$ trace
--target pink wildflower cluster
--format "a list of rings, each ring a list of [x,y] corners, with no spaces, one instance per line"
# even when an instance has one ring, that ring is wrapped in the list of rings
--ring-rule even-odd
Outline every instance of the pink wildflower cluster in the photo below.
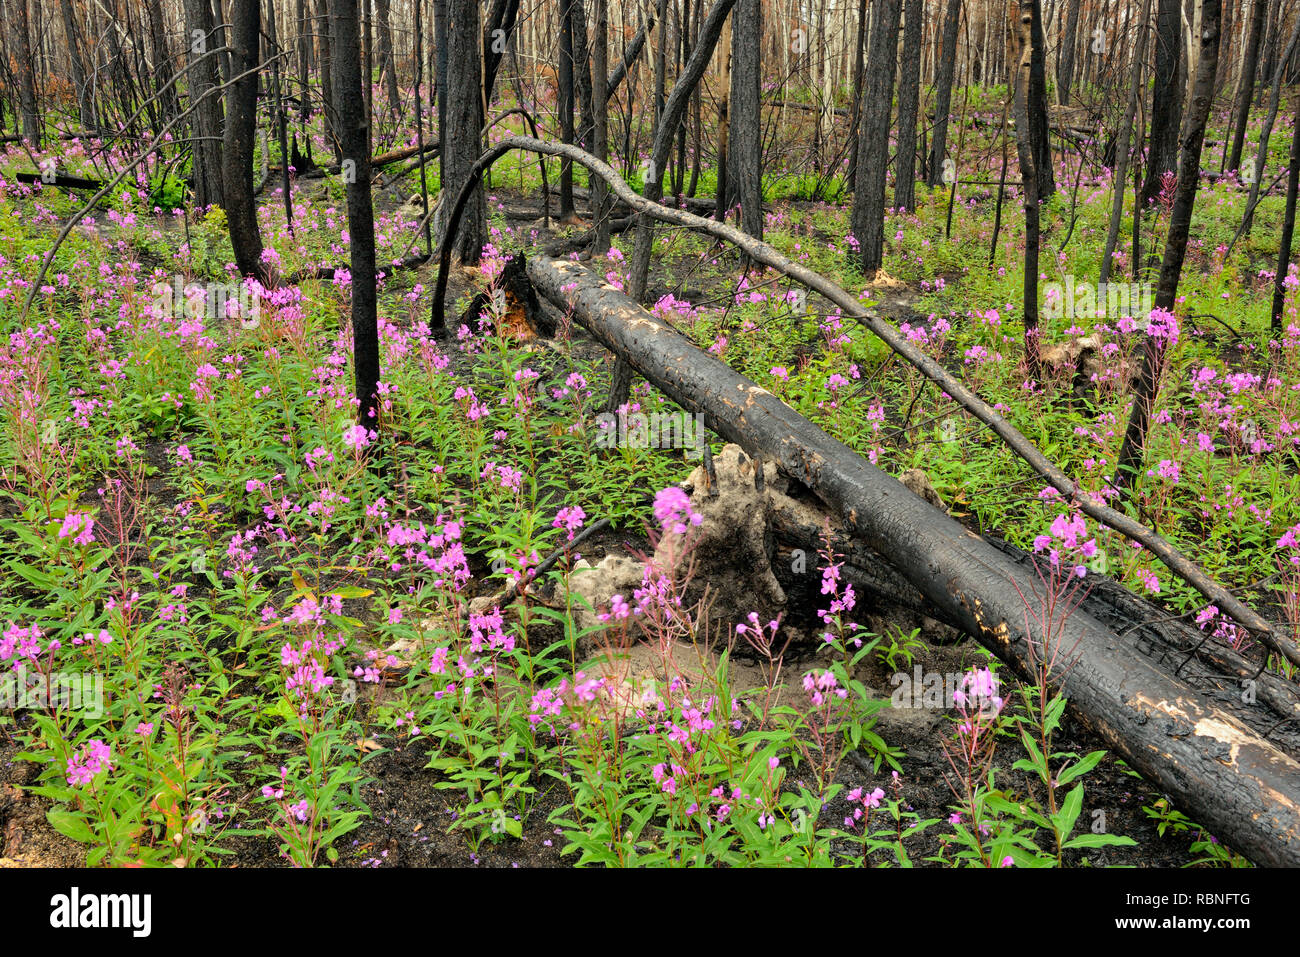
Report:
[[[112,770],[114,766],[111,762],[111,748],[99,739],[92,739],[67,760],[66,773],[68,783],[73,786],[77,786],[91,783],[96,775],[103,771]]]
[[[879,807],[885,795],[884,789],[878,787],[870,791],[863,787],[857,787],[849,791],[847,799],[853,808],[852,814],[845,817],[843,823],[846,828],[851,829],[866,816],[869,816],[871,810]]]
[[[71,538],[74,544],[84,546],[89,545],[95,541],[93,533],[94,521],[90,513],[76,512],[70,512],[64,518],[59,533],[59,539]]]
[[[813,705],[819,707],[826,703],[829,697],[838,698],[842,700],[847,698],[847,690],[839,686],[837,677],[829,669],[819,672],[815,670],[805,674],[803,678],[803,687]]]
[[[433,580],[434,587],[449,586],[458,592],[472,577],[461,541],[461,524],[453,520],[444,521],[440,515],[431,531],[422,523],[411,527],[394,522],[388,529],[387,540],[393,559],[388,566],[392,572],[399,572],[405,565],[400,559],[417,563],[435,576]]]
[[[664,531],[682,535],[686,534],[689,525],[700,526],[703,516],[693,511],[689,497],[679,486],[669,486],[656,494],[654,505],[654,514]]]
[[[1151,311],[1146,329],[1147,335],[1154,339],[1163,340],[1164,348],[1172,348],[1179,340],[1179,324],[1175,314],[1157,307]]]
[[[576,530],[582,528],[586,517],[585,511],[579,506],[573,506],[560,509],[552,523],[552,527],[565,529],[567,533],[567,541],[573,541]]]
[[[1062,558],[1071,559],[1091,559],[1098,552],[1098,546],[1095,538],[1089,538],[1086,520],[1079,514],[1060,513],[1053,521],[1049,529],[1050,533],[1037,536],[1032,544],[1036,553],[1046,551],[1053,566],[1060,566]],[[1086,575],[1087,567],[1079,561],[1072,571],[1080,577]]]
[[[1195,620],[1199,629],[1210,634],[1215,638],[1224,642],[1234,649],[1240,651],[1246,650],[1251,642],[1248,631],[1221,613],[1217,606],[1209,605],[1197,614]]]
[[[856,596],[851,583],[844,583],[841,592],[841,570],[843,563],[830,561],[822,570],[821,594],[833,596],[827,609],[818,609],[817,614],[828,629],[834,628],[842,633],[845,627],[842,622],[843,615],[852,610],[856,604]],[[830,629],[823,633],[823,640],[828,644],[834,643],[836,636]],[[849,622],[846,628],[851,632],[857,629],[857,623]],[[855,647],[861,647],[861,640],[855,637],[852,640]],[[829,558],[835,557],[827,552]]]

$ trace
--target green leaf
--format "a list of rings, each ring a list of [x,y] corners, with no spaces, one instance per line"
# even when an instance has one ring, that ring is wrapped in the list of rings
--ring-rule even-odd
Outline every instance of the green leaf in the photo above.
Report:
[[[328,596],[336,596],[345,599],[354,599],[368,597],[374,594],[374,590],[355,586],[346,586],[329,591],[325,594]]]
[[[97,843],[97,838],[82,816],[67,810],[51,808],[47,813],[47,820],[58,832],[80,843]]]
[[[1059,837],[1063,839],[1069,836],[1081,812],[1084,788],[1081,782],[1068,794],[1060,809],[1052,818]]]
[[[1063,786],[1068,784],[1072,781],[1093,769],[1106,754],[1106,750],[1098,750],[1089,754],[1072,765],[1062,770],[1057,777],[1058,786]]]
[[[1131,837],[1106,834],[1098,834],[1086,832],[1066,842],[1061,846],[1067,849],[1110,846],[1133,846],[1138,843]]]

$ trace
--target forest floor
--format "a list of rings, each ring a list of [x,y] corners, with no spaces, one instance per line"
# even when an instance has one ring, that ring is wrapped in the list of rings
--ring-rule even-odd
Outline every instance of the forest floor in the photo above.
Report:
[[[263,298],[260,325],[150,313],[152,280],[220,284],[230,257],[220,216],[181,225],[128,197],[66,244],[25,326],[0,354],[6,462],[1,513],[6,660],[34,641],[32,667],[104,676],[107,710],[97,719],[64,723],[31,709],[0,725],[0,866],[96,863],[388,866],[564,866],[580,863],[899,863],[992,862],[1145,867],[1243,863],[1109,754],[1091,769],[1069,830],[1133,842],[1054,851],[1051,834],[1029,822],[1053,802],[1022,761],[1023,706],[1010,682],[980,791],[1003,802],[972,828],[951,752],[964,716],[950,702],[891,708],[898,675],[972,675],[997,666],[976,643],[921,615],[834,591],[833,642],[820,642],[816,583],[783,611],[783,677],[777,682],[743,641],[697,639],[653,589],[684,593],[688,583],[648,575],[636,603],[661,624],[660,643],[621,624],[581,625],[569,553],[526,611],[473,606],[601,517],[612,524],[580,547],[589,564],[617,555],[637,564],[694,505],[674,497],[695,466],[682,449],[599,448],[591,441],[610,360],[581,330],[519,342],[473,321],[440,344],[422,335],[434,274],[428,266],[390,276],[382,293],[386,435],[371,438],[350,429],[346,281],[313,282]],[[1189,255],[1186,322],[1136,508],[1143,518],[1281,622],[1294,616],[1282,534],[1300,521],[1294,430],[1300,331],[1271,346],[1261,316],[1267,239],[1224,252],[1240,193],[1226,182],[1205,190],[1205,220]],[[846,208],[818,201],[773,202],[766,220],[770,243],[875,303],[916,341],[1000,408],[1050,456],[1086,484],[1102,484],[1142,333],[1132,316],[1051,316],[1043,334],[1068,357],[1028,382],[1016,327],[1023,235],[1015,223],[989,234],[996,189],[974,188],[949,209],[945,190],[888,219],[886,280],[862,284],[846,254]],[[683,230],[661,230],[648,298],[655,313],[894,475],[918,467],[961,521],[1029,549],[1059,513],[1022,465],[859,328],[772,275],[744,271],[735,255]],[[5,319],[12,319],[52,227],[74,207],[65,196],[9,187],[0,203]],[[482,268],[454,271],[447,315],[456,317],[517,249],[533,254],[554,237],[540,227],[535,189],[491,189],[492,246]],[[339,263],[340,186],[324,181],[296,193],[296,236],[288,237],[277,197],[263,197],[263,233],[287,264]],[[1105,182],[1053,199],[1051,279],[1090,277]],[[1091,529],[1100,549],[1089,565],[1188,619],[1206,613],[1199,597],[1107,530]],[[671,721],[628,715],[614,671],[597,687],[601,636],[616,633],[622,666],[649,680]],[[383,256],[397,258],[414,233],[412,203],[394,189],[376,209]],[[1060,767],[1106,747],[1067,711],[1052,741]],[[1264,664],[1265,655],[1210,615],[1201,627]],[[622,283],[631,232],[608,258],[587,265]],[[632,400],[644,412],[674,409],[642,382]],[[112,757],[87,781],[72,772],[103,744]],[[377,441],[385,467],[368,469],[360,450]],[[1268,236],[1278,210],[1261,207],[1258,235]],[[695,649],[665,661],[656,648]],[[608,594],[590,603],[614,615]]]

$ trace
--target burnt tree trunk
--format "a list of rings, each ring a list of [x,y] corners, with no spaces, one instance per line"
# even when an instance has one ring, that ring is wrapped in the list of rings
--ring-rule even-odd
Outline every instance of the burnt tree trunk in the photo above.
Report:
[[[299,92],[299,107],[298,111],[300,128],[305,130],[306,121],[311,112],[311,96],[310,81],[313,65],[313,52],[312,21],[308,16],[306,0],[296,0],[296,15],[295,34],[297,45],[297,68]]]
[[[1037,0],[1019,0],[1014,9],[1016,18],[1013,26],[1014,52],[1014,113],[1025,219],[1025,255],[1022,297],[1025,354],[1031,378],[1037,378],[1039,366],[1038,289],[1040,242],[1040,203],[1043,198],[1040,192],[1040,151],[1036,148],[1035,133],[1038,128],[1034,121],[1034,24],[1039,14]]]
[[[961,0],[949,0],[943,28],[942,43],[935,82],[936,98],[933,133],[928,168],[927,186],[932,189],[942,183],[942,168],[946,153],[946,140],[956,59],[956,51],[961,12]]]
[[[1081,0],[1070,0],[1066,11],[1063,32],[1061,36],[1057,65],[1057,100],[1064,105],[1068,105],[1074,77],[1075,62],[1081,6]]]
[[[608,106],[610,79],[607,74],[608,46],[608,0],[595,0],[595,19],[593,43],[593,112],[592,154],[602,161],[606,160],[608,152]],[[609,218],[610,206],[607,185],[601,177],[591,179],[591,196],[594,233],[592,252],[596,255],[604,255],[610,249],[611,237]]]
[[[241,275],[267,281],[267,275],[261,259],[263,249],[257,217],[254,190],[254,143],[255,139],[261,16],[259,0],[231,0],[231,64],[235,79],[229,90],[222,151],[222,178],[225,207],[234,257]]]
[[[399,92],[392,36],[391,17],[391,0],[375,0],[375,9],[377,16],[378,48],[380,63],[380,71],[384,81],[390,112],[395,116],[401,113],[401,98]]]
[[[329,0],[318,0],[318,11],[316,26],[320,44],[320,52],[318,62],[324,105],[323,113],[326,138],[334,150],[336,162],[342,159],[342,154],[336,127],[336,100],[333,90],[333,55],[331,35],[331,25],[328,6]]]
[[[874,279],[883,262],[886,179],[889,155],[889,135],[897,57],[901,0],[876,0],[872,24],[866,83],[863,91],[862,122],[859,137],[859,157],[851,216],[852,233],[858,244],[855,257],[868,280]]]
[[[335,46],[333,88],[339,99],[337,106],[338,130],[345,161],[355,169],[355,175],[346,178],[347,206],[351,278],[351,312],[355,385],[359,424],[377,430],[377,387],[380,371],[376,292],[376,266],[373,209],[372,205],[369,121],[363,96],[360,63],[359,12],[357,0],[329,0]]]
[[[572,28],[574,81],[574,94],[580,117],[576,135],[577,144],[584,150],[590,150],[592,131],[594,127],[593,99],[588,30],[584,0],[573,0],[569,7]]]
[[[733,125],[730,138],[730,155],[732,192],[740,204],[740,222],[742,230],[760,240],[763,234],[761,88],[762,66],[761,60],[762,14],[761,0],[737,0],[733,13],[733,46],[730,107],[741,121]]]
[[[1046,46],[1043,24],[1041,0],[1019,0],[1021,27],[1028,27],[1024,37],[1029,42],[1027,88],[1027,104],[1029,144],[1033,152],[1038,200],[1042,203],[1056,192],[1050,137],[1050,127],[1047,108],[1046,69]],[[1026,15],[1030,20],[1025,23]]]
[[[561,143],[574,144],[575,133],[574,124],[574,57],[573,22],[570,12],[571,6],[580,0],[561,0],[559,59],[557,78],[558,87],[557,96]],[[572,163],[566,159],[561,160],[559,219],[561,223],[573,223],[576,219],[574,204]]]
[[[281,50],[276,19],[275,3],[270,3],[267,8],[268,20],[267,36],[276,58],[272,64],[272,88],[273,106],[276,118],[281,164],[282,197],[285,211],[287,229],[290,235],[294,236],[294,219],[293,215],[290,168],[293,163],[288,141],[288,120],[282,95],[279,54]]]
[[[1206,125],[1214,93],[1213,83],[1216,70],[1220,39],[1221,0],[1202,0],[1200,47],[1195,83],[1190,103],[1186,142],[1180,154],[1178,178],[1154,304],[1157,309],[1171,312],[1175,309],[1177,289],[1185,256],[1198,182]],[[1136,384],[1132,408],[1117,462],[1113,483],[1116,488],[1124,490],[1136,484],[1150,421],[1159,389],[1159,384],[1169,343],[1166,337],[1147,336],[1143,348],[1143,360]]]
[[[494,4],[484,31],[484,76],[483,80],[484,100],[487,104],[492,102],[495,82],[502,61],[515,29],[519,7],[519,0],[499,0]]]
[[[731,190],[729,178],[730,125],[731,60],[732,56],[731,23],[729,18],[724,25],[723,33],[720,39],[722,84],[721,94],[718,98],[718,123],[715,137],[717,153],[717,182],[714,205],[714,218],[723,223],[729,205],[728,196]]]
[[[1271,329],[1274,336],[1280,339],[1282,332],[1282,318],[1285,301],[1285,283],[1289,272],[1290,258],[1296,218],[1297,194],[1300,183],[1300,115],[1293,122],[1293,135],[1288,164],[1288,182],[1284,215],[1277,266],[1275,275],[1271,314]],[[1300,112],[1300,95],[1293,100],[1295,110]],[[1300,302],[1300,293],[1296,298]]]
[[[1255,77],[1264,28],[1267,0],[1254,0],[1248,35],[1242,56],[1240,85],[1235,105],[1236,118],[1231,148],[1225,168],[1231,173],[1239,169],[1244,141],[1249,121],[1250,106],[1253,98]]]
[[[1112,269],[1113,255],[1119,238],[1135,116],[1141,94],[1144,60],[1152,0],[1144,0],[1132,60],[1128,101],[1125,109],[1116,143],[1116,157],[1114,173],[1112,180],[1112,204],[1106,241],[1100,266],[1099,287],[1106,288]],[[1140,209],[1135,209],[1135,219],[1140,220]]]
[[[225,206],[221,166],[221,141],[224,124],[221,98],[218,94],[205,95],[218,84],[218,59],[205,54],[221,45],[221,37],[214,34],[211,7],[207,0],[185,0],[186,29],[189,37],[188,58],[192,64],[186,73],[192,103],[197,102],[193,127],[197,137],[191,147],[195,203],[201,207],[214,205]]]
[[[899,105],[897,150],[895,168],[894,207],[909,211],[915,209],[915,166],[917,147],[917,126],[919,106],[923,16],[925,5],[923,0],[906,0],[904,8],[904,26],[898,99]]]
[[[1285,65],[1300,44],[1300,17],[1297,17],[1284,51],[1273,73],[1268,102],[1268,108],[1261,129],[1254,162],[1254,174],[1242,222],[1229,247],[1229,252],[1241,236],[1248,234],[1252,228],[1254,215],[1262,192],[1264,174],[1267,164],[1269,143],[1278,112],[1284,79]]]
[[[10,0],[13,14],[13,34],[16,40],[18,95],[19,110],[21,114],[23,138],[35,149],[40,149],[43,141],[41,120],[38,108],[35,78],[35,63],[31,43],[29,14],[26,0]]]
[[[180,111],[176,88],[171,82],[174,72],[171,52],[168,47],[165,21],[160,0],[145,0],[149,26],[150,50],[153,62],[152,70],[161,105],[161,115],[164,123],[174,118]]]
[[[850,122],[848,132],[850,147],[849,161],[846,170],[846,180],[850,187],[855,182],[858,161],[859,133],[861,118],[861,96],[857,94],[862,90],[863,85],[862,80],[867,39],[868,13],[868,0],[858,0],[856,37],[854,48],[853,92]]]
[[[98,124],[95,115],[93,93],[89,80],[89,74],[84,57],[82,33],[73,10],[71,0],[59,0],[65,37],[68,48],[73,83],[76,90],[79,114],[79,121],[83,130],[94,130]]]
[[[1181,0],[1158,0],[1153,101],[1149,136],[1150,144],[1141,196],[1143,207],[1160,194],[1164,174],[1177,169],[1183,93]]]
[[[445,125],[440,131],[443,176],[442,187],[446,204],[452,202],[481,152],[484,121],[481,97],[481,60],[479,52],[481,33],[477,0],[446,0],[447,15],[446,34],[446,85],[439,89],[440,105],[445,101]],[[478,186],[461,221],[458,232],[453,238],[455,251],[464,264],[473,265],[479,263],[482,248],[486,241],[486,205],[481,186]]]

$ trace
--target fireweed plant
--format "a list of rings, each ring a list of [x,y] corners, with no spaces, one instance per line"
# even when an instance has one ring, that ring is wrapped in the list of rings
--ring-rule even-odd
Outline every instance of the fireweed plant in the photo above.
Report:
[[[968,671],[953,698],[958,712],[955,737],[944,745],[951,773],[946,780],[957,802],[949,819],[955,833],[940,858],[986,867],[1063,865],[1065,851],[1135,844],[1131,837],[1106,833],[1103,826],[1073,835],[1084,808],[1084,778],[1107,754],[1099,749],[1084,756],[1054,750],[1052,743],[1064,715],[1066,699],[1052,687],[1068,670],[1061,662],[1073,652],[1061,639],[1062,629],[1085,596],[1086,561],[1097,555],[1097,541],[1089,536],[1085,518],[1074,510],[1060,513],[1047,532],[1035,539],[1035,549],[1048,560],[1034,565],[1037,574],[1028,593],[1021,593],[1027,635],[1031,628],[1041,637],[1027,642],[1033,681],[1019,683],[1016,689],[1020,707],[1013,715],[1001,692],[999,676],[987,667]],[[1026,756],[1013,761],[1010,770],[1025,772],[1042,790],[1020,795],[998,786],[995,759],[999,738],[1014,728]],[[1046,849],[1040,844],[1040,830],[1050,842]]]
[[[679,486],[695,463],[679,451],[597,442],[608,361],[583,345],[568,315],[553,343],[521,345],[498,333],[504,305],[495,288],[507,257],[540,241],[535,226],[514,227],[489,189],[490,234],[480,274],[490,305],[439,341],[427,335],[429,275],[389,269],[417,237],[418,214],[378,209],[381,371],[379,419],[358,425],[352,394],[349,274],[265,288],[234,275],[223,210],[171,209],[167,183],[140,168],[61,245],[23,322],[17,318],[52,234],[81,203],[57,187],[17,182],[11,173],[51,158],[75,176],[129,164],[129,142],[74,141],[34,155],[11,146],[0,163],[0,669],[25,689],[0,738],[40,769],[32,788],[51,802],[50,824],[86,847],[90,864],[214,865],[256,840],[269,860],[301,865],[343,862],[348,837],[364,818],[371,763],[396,747],[422,747],[469,852],[531,836],[543,807],[568,859],[580,863],[911,863],[921,842],[942,831],[944,863],[1054,865],[1116,840],[1084,830],[1082,777],[1100,761],[1055,746],[1064,700],[1051,689],[1065,650],[1045,641],[1030,686],[992,693],[990,672],[974,671],[959,694],[949,770],[955,804],[949,821],[923,819],[908,806],[909,769],[871,724],[878,707],[861,682],[861,665],[893,647],[854,626],[856,598],[828,545],[819,559],[818,655],[796,661],[782,619],[710,624],[708,596],[690,602],[694,514]],[[886,218],[886,282],[867,287],[853,265],[847,208],[837,202],[770,203],[764,229],[776,249],[892,311],[908,339],[968,381],[1093,495],[1106,498],[1144,340],[1163,335],[1167,359],[1133,509],[1222,581],[1299,627],[1300,274],[1288,274],[1281,335],[1267,329],[1281,201],[1265,197],[1252,235],[1226,251],[1245,199],[1231,176],[1201,187],[1179,300],[1170,314],[1044,310],[1042,346],[1067,348],[1030,380],[1020,320],[1024,231],[1010,216],[990,249],[998,152],[983,138],[1000,126],[997,102],[973,90],[969,109],[984,120],[961,157],[950,232],[946,189]],[[957,517],[1043,555],[1047,566],[1024,607],[1046,635],[1055,635],[1087,586],[1076,567],[1112,575],[1291,681],[1296,677],[1148,556],[1048,495],[1025,466],[846,315],[687,231],[660,231],[655,313],[886,470],[922,467]],[[282,276],[347,258],[343,184],[328,178],[321,193],[295,190],[290,225],[273,187],[258,215],[268,263]],[[1105,171],[1046,203],[1041,284],[1094,282],[1112,182]],[[575,536],[600,518],[669,543],[674,563],[646,559],[640,586],[589,608],[570,586],[584,549]],[[1213,838],[1157,809],[1167,834],[1186,833],[1196,861],[1234,860]],[[540,188],[535,159],[511,154],[492,173],[512,190]],[[730,659],[740,649],[760,663],[761,687],[734,691]],[[677,410],[647,383],[636,383],[626,414]],[[626,662],[632,641],[655,649],[654,677],[635,675]],[[1159,202],[1137,213],[1147,249],[1168,213]],[[596,268],[626,286],[625,238]],[[1078,154],[1056,156],[1058,182],[1076,182]],[[773,168],[768,193],[804,178],[797,168]],[[331,150],[318,114],[306,126],[320,154]],[[218,288],[256,307],[211,309]],[[1113,261],[1117,282],[1133,272],[1124,247]],[[1030,783],[1013,794],[1011,771]]]

